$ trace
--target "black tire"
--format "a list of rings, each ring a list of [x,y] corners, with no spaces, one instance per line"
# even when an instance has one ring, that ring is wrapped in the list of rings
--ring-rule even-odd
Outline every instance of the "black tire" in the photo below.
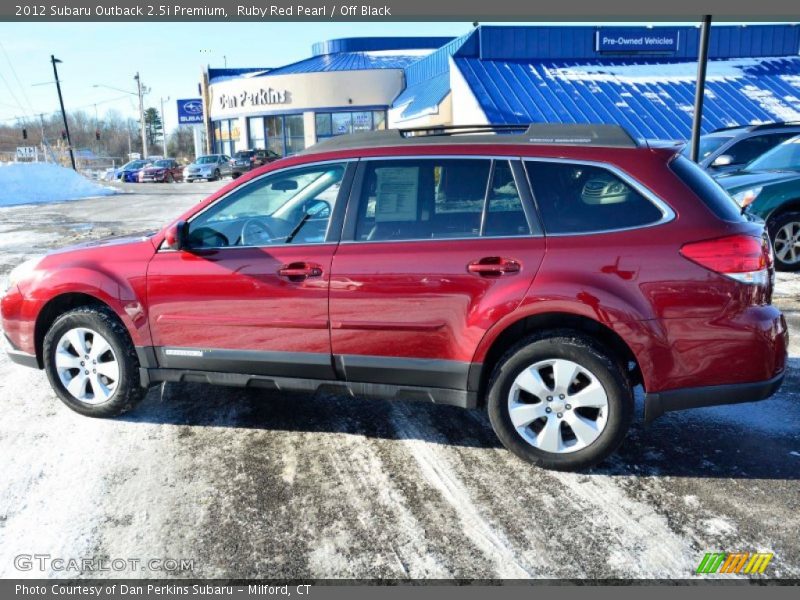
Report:
[[[495,368],[488,386],[487,406],[491,423],[496,434],[506,448],[521,458],[535,465],[552,470],[568,471],[585,469],[596,465],[613,453],[623,441],[632,420],[634,403],[630,384],[623,368],[600,344],[582,334],[568,330],[558,330],[538,334],[528,337],[510,349],[500,360]],[[605,391],[608,405],[605,427],[596,439],[584,448],[570,452],[547,452],[527,442],[513,425],[509,410],[509,394],[516,378],[526,368],[538,362],[552,359],[564,359],[573,362],[590,371],[602,385]],[[546,419],[556,418],[552,413]],[[558,422],[559,432],[563,426]]]
[[[127,331],[116,315],[107,307],[87,306],[74,309],[58,317],[45,335],[43,347],[44,365],[51,386],[62,401],[71,409],[81,414],[92,417],[114,417],[130,410],[139,403],[146,394],[146,390],[140,386],[139,363],[134,346]],[[97,404],[90,404],[79,400],[68,391],[62,382],[56,369],[55,355],[58,343],[64,334],[77,327],[86,328],[95,331],[108,341],[119,365],[119,379],[111,396],[104,402]]]
[[[798,259],[794,262],[786,262],[778,257],[778,245],[776,245],[776,235],[780,232],[782,228],[791,223],[796,224],[800,229],[800,212],[784,212],[770,219],[768,223],[768,230],[771,242],[773,246],[773,252],[775,259],[775,268],[780,271],[784,271],[791,272],[800,270],[800,250],[795,250]]]
[[[174,181],[175,181],[173,176],[171,173],[167,173],[166,177],[165,178],[165,183],[174,183]]]
[[[217,168],[214,173],[213,181],[216,181],[220,179],[221,177],[220,171]]]

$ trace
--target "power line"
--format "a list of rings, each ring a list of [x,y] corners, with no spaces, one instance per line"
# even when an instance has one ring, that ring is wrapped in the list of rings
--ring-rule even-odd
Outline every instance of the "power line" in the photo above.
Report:
[[[4,45],[0,39],[0,49],[3,53],[11,69],[13,75],[20,89],[29,109],[31,110],[31,113],[35,114],[35,110],[34,110],[26,91],[25,88],[20,79],[8,53],[6,50]]]

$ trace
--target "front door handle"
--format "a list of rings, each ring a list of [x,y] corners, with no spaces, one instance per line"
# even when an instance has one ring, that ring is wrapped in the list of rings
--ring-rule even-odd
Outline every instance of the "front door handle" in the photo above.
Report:
[[[294,262],[287,265],[282,266],[278,271],[279,276],[289,279],[290,281],[297,282],[302,281],[311,277],[322,277],[323,271],[321,266],[313,263],[301,262]]]
[[[500,257],[486,257],[470,262],[467,266],[467,271],[478,275],[484,277],[496,278],[505,275],[512,275],[520,272],[521,268],[521,264],[516,260]]]

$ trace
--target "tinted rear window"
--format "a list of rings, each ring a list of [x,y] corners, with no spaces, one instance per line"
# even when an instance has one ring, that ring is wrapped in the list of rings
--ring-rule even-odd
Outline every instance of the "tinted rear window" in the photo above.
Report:
[[[606,168],[580,163],[536,161],[531,160],[525,162],[535,199],[544,223],[545,231],[550,234],[571,234],[612,231],[647,226],[660,221],[664,216],[661,210],[633,187]]]
[[[705,171],[692,161],[682,156],[678,156],[669,164],[672,170],[704,203],[717,217],[725,221],[738,222],[746,220],[742,215],[738,206],[728,193]]]

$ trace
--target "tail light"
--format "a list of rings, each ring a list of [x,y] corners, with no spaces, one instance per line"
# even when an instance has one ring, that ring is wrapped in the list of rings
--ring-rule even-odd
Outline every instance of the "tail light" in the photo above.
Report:
[[[681,255],[705,268],[743,283],[766,286],[769,282],[771,261],[771,249],[767,240],[747,235],[738,234],[719,238],[688,243],[682,246],[680,250]]]

